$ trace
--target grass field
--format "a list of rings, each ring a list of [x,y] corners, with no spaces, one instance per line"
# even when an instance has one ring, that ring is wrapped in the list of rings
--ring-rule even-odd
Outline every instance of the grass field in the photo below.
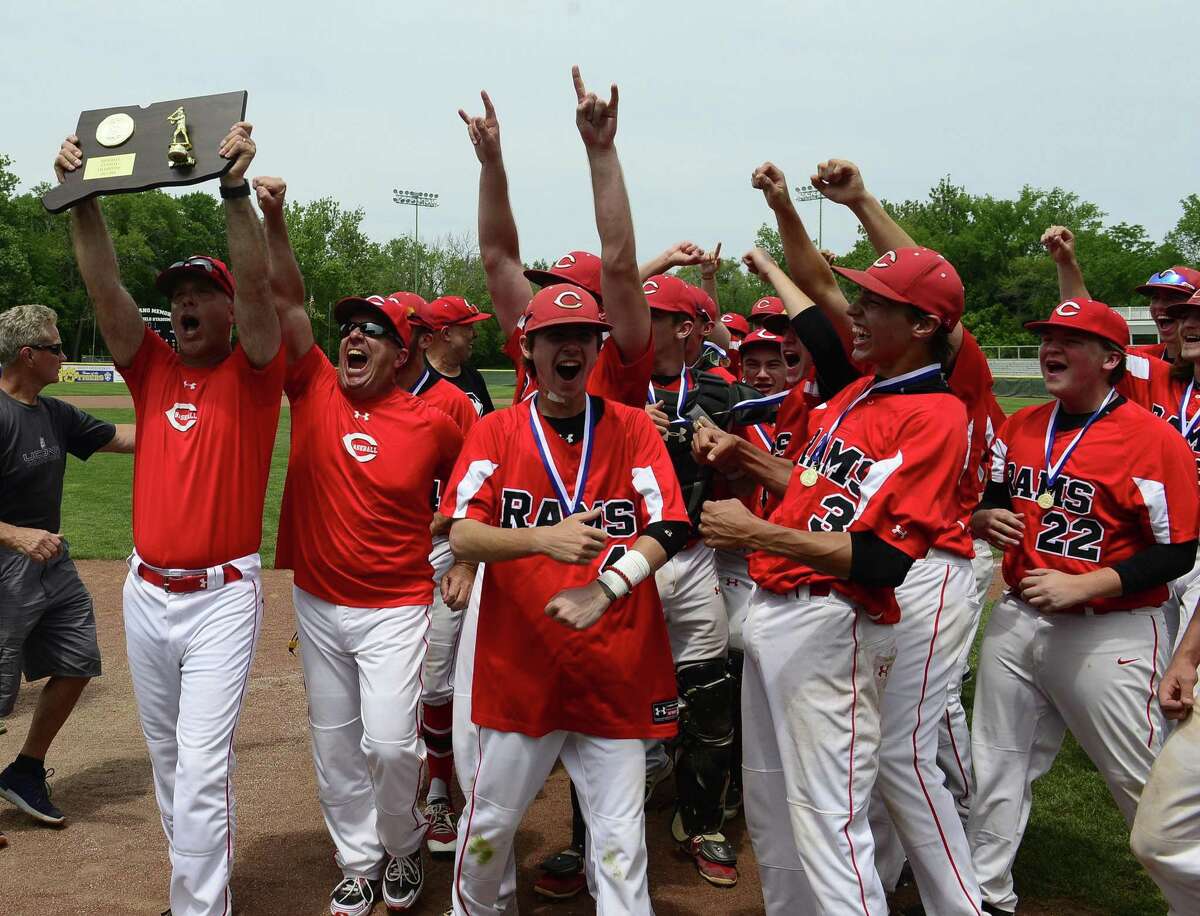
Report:
[[[1052,770],[1035,784],[1033,812],[1017,864],[1018,893],[1059,909],[1046,910],[1136,916],[1166,911],[1157,891],[1127,850],[1127,830],[1109,795],[1105,784],[1072,737],[1068,736]],[[72,545],[72,553],[79,558],[123,558],[132,550],[129,523],[132,464],[129,456],[98,454],[85,463],[70,459],[64,494],[64,530]],[[269,565],[273,560],[290,433],[290,414],[285,406],[281,413],[267,494],[262,555]],[[123,394],[123,386],[83,385],[57,386],[63,394]],[[512,401],[511,372],[490,382],[493,399],[498,406]],[[94,414],[116,423],[133,422],[131,409],[96,409]],[[1000,405],[1009,413],[1040,399],[1003,398]],[[970,711],[974,685],[972,681],[965,686],[964,703]],[[985,625],[981,626],[974,650],[976,655]]]

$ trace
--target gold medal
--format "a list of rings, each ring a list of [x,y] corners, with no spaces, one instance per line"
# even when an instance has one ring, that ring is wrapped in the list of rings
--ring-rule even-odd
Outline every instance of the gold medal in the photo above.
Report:
[[[135,124],[131,116],[124,113],[114,113],[103,119],[96,128],[96,139],[103,147],[116,147],[127,141],[134,132]]]
[[[1037,497],[1036,501],[1037,505],[1043,509],[1049,509],[1053,507],[1055,500],[1053,495],[1049,492],[1043,492]]]
[[[811,467],[807,467],[800,476],[800,481],[803,486],[808,487],[814,486],[817,482],[820,476],[817,470]]]

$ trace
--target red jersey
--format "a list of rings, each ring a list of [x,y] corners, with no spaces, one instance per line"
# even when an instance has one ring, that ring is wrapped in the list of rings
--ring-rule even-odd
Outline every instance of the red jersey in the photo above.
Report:
[[[264,500],[281,403],[286,357],[282,348],[263,369],[253,367],[239,344],[229,357],[212,367],[188,367],[168,344],[146,326],[142,342],[129,365],[119,367],[133,398],[137,430],[134,458],[132,514],[134,544],[141,558],[155,567],[173,569],[205,569],[258,551],[261,543]]]
[[[462,445],[463,435],[449,416],[399,388],[371,400],[353,401],[342,392],[334,366],[316,345],[289,367],[285,389],[292,406],[292,446],[280,518],[276,567],[294,569],[296,586],[333,604],[364,608],[430,604],[432,597],[431,537],[434,479],[446,479]]]
[[[644,406],[654,360],[653,338],[648,339],[645,351],[636,359],[629,363],[624,362],[619,349],[610,336],[602,344],[598,359],[588,380],[587,393],[633,407]],[[520,344],[522,330],[518,327],[508,339],[503,350],[512,360],[516,369],[516,380],[513,399],[514,404],[520,403],[536,390],[536,383],[527,372]]]
[[[874,531],[878,537],[916,560],[924,557],[939,536],[960,517],[957,483],[966,459],[966,412],[960,400],[944,388],[929,390],[928,386],[907,393],[874,393],[843,416],[843,411],[876,380],[865,376],[810,413],[806,439],[797,457],[806,462],[813,459],[826,431],[842,416],[822,458],[824,470],[813,480],[806,463],[795,466],[784,498],[768,519],[774,524],[804,531]],[[896,623],[900,612],[891,588],[869,587],[821,573],[778,555],[757,552],[750,555],[749,572],[760,587],[783,594],[801,585],[827,585],[848,597],[880,623]]]
[[[1166,344],[1159,342],[1154,344],[1134,345],[1130,345],[1126,347],[1125,351],[1127,355],[1136,355],[1146,357],[1152,357],[1161,360],[1167,360],[1167,356],[1166,352],[1167,348]]]
[[[462,390],[434,371],[430,375],[428,379],[420,379],[411,393],[447,414],[457,425],[464,440],[479,418],[474,404]],[[444,476],[440,476],[433,481],[434,490],[433,505],[435,509],[439,505],[446,480]],[[444,542],[445,534],[438,536],[439,543]]]
[[[1077,575],[1116,564],[1155,544],[1184,543],[1195,539],[1200,521],[1200,492],[1188,448],[1177,432],[1133,403],[1120,402],[1092,423],[1069,457],[1056,484],[1056,503],[1046,510],[1035,501],[1046,489],[1045,435],[1056,402],[1019,409],[998,431],[990,479],[1006,485],[1016,513],[1025,517],[1024,537],[1019,547],[1006,550],[1002,574],[1009,587],[1016,588],[1029,569],[1049,568]],[[1169,596],[1166,584],[1136,594],[1092,600],[1091,608],[1113,610],[1158,606]],[[1079,429],[1058,430],[1053,440],[1052,460],[1057,462]]]
[[[639,584],[629,595],[613,603],[596,624],[579,632],[546,617],[544,607],[562,589],[586,585],[633,544],[647,525],[660,521],[685,522],[687,516],[664,444],[644,410],[593,397],[593,409],[601,414],[595,421],[589,474],[579,499],[587,509],[603,505],[603,527],[611,546],[588,565],[557,563],[542,554],[484,565],[474,671],[473,718],[481,726],[539,736],[558,729],[611,738],[669,738],[676,733],[677,688],[663,611],[653,577]],[[483,418],[468,437],[443,500],[442,513],[454,519],[470,518],[502,529],[554,525],[564,516],[531,426],[531,400]],[[543,417],[540,424],[561,479],[572,491],[585,445],[566,442]]]
[[[973,538],[970,531],[970,518],[977,506],[990,464],[989,418],[992,405],[998,407],[992,394],[993,380],[987,360],[974,337],[964,329],[962,342],[947,380],[951,392],[961,400],[967,412],[968,448],[964,473],[957,478],[958,513],[954,523],[936,538],[932,547],[962,557],[973,558]]]

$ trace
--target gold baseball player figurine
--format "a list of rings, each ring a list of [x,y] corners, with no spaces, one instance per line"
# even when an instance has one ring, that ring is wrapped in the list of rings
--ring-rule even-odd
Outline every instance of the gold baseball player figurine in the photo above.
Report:
[[[168,116],[167,120],[176,125],[167,154],[170,167],[191,167],[197,163],[191,152],[192,146],[187,130],[186,114],[184,107],[180,106]]]

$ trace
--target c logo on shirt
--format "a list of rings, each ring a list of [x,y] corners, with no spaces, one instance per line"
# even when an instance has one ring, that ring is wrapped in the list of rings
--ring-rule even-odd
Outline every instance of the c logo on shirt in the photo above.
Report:
[[[573,255],[569,254],[564,256],[554,263],[554,267],[561,269],[566,269],[576,264],[576,259]]]
[[[194,426],[198,419],[198,411],[195,405],[188,403],[176,403],[165,411],[166,418],[172,427],[181,432],[185,432]]]
[[[885,269],[893,265],[897,260],[897,254],[893,249],[882,254],[871,266],[879,269]]]
[[[361,463],[369,462],[377,457],[379,450],[377,441],[372,437],[364,433],[355,433],[343,435],[342,443],[352,458]]]
[[[1070,318],[1076,316],[1081,311],[1081,307],[1073,301],[1067,300],[1055,308],[1055,313],[1065,318]]]
[[[555,306],[565,309],[578,309],[582,307],[583,301],[581,297],[576,293],[570,290],[559,293],[553,301]]]

